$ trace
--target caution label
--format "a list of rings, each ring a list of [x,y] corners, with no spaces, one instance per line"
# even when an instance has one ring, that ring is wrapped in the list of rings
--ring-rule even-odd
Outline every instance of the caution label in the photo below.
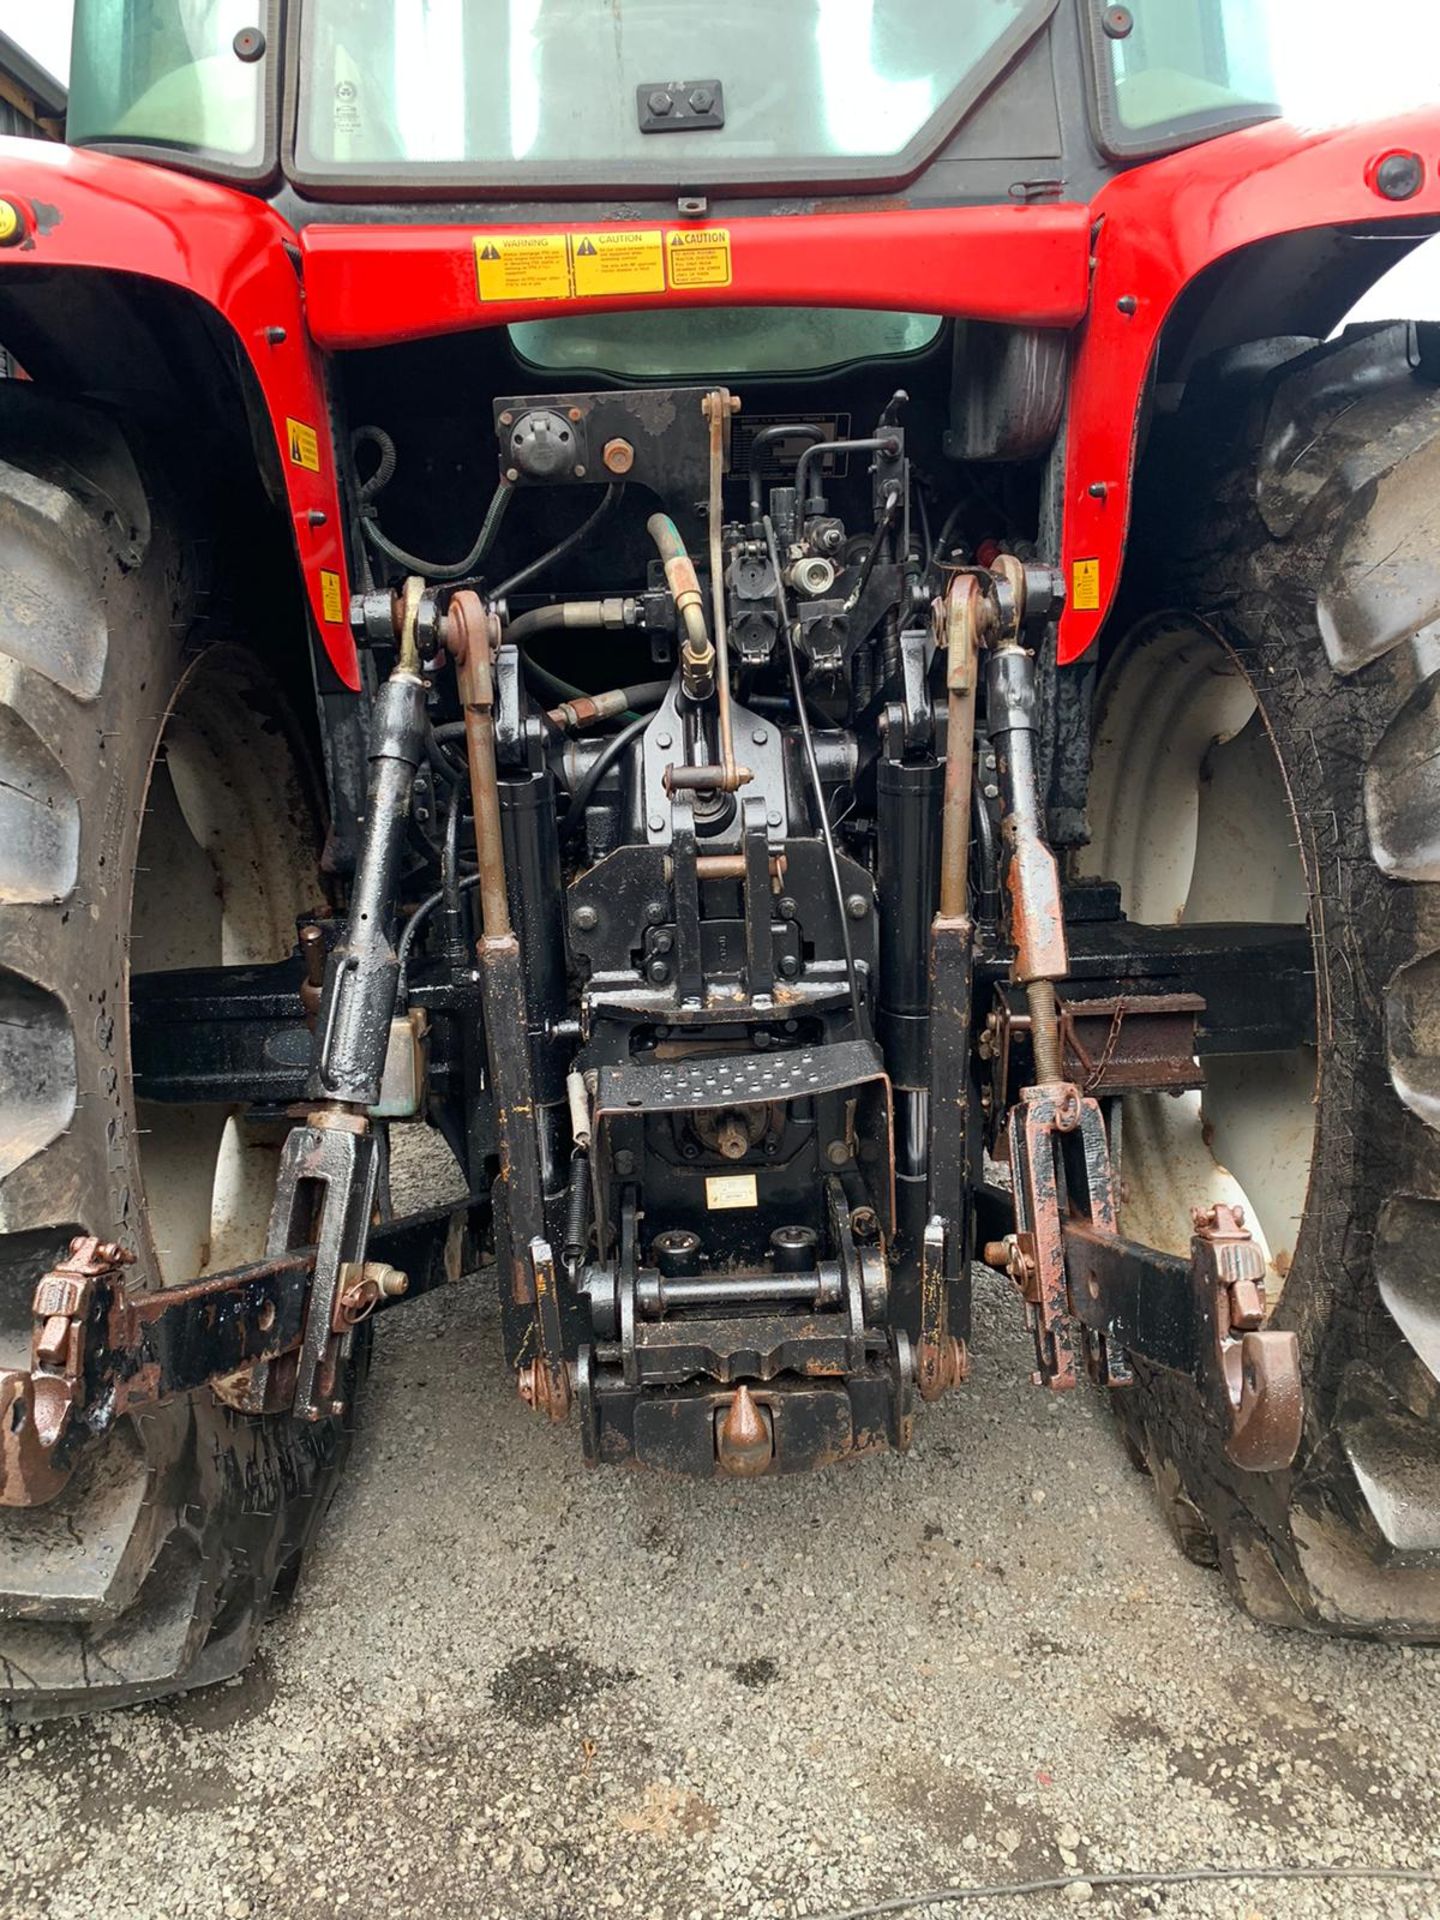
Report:
[[[480,301],[527,301],[569,298],[572,291],[569,235],[564,234],[537,233],[531,234],[478,236],[474,241]]]
[[[754,1208],[758,1204],[757,1182],[755,1174],[734,1174],[707,1177],[705,1181],[707,1210]]]
[[[314,427],[287,416],[286,424],[289,458],[291,463],[315,473],[320,471],[320,456],[318,434]]]
[[[724,228],[624,232],[611,230],[477,235],[474,239],[479,297],[482,302],[514,302],[649,294],[732,284],[730,232]]]
[[[328,623],[342,623],[344,616],[342,585],[338,572],[322,569],[319,574],[324,621]]]
[[[661,230],[634,232],[596,232],[571,235],[575,295],[582,297],[611,294],[664,292],[666,284]]]
[[[1088,612],[1098,611],[1101,603],[1100,590],[1100,563],[1098,558],[1086,558],[1073,561],[1070,603],[1073,610]]]
[[[706,286],[728,286],[731,282],[730,230],[722,228],[672,230],[667,237],[667,255],[669,286],[676,290]]]

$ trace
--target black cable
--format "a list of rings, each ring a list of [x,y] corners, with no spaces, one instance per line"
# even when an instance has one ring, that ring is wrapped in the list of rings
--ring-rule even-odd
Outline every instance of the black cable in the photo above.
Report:
[[[922,542],[922,576],[929,572],[934,556],[934,544],[932,538],[928,512],[926,505],[923,486],[917,483],[915,487],[915,498],[920,522]]]
[[[601,780],[629,745],[650,723],[651,715],[641,714],[608,739],[577,784],[571,796],[570,803],[559,824],[559,838],[563,844],[582,824],[585,811],[591,796]]]
[[[889,493],[861,568],[859,579],[844,603],[844,612],[850,613],[858,606],[887,537],[894,525],[901,497],[898,486]]]
[[[436,729],[430,726],[426,731],[425,742],[425,753],[428,767],[447,787],[452,786],[462,777],[460,770],[445,754]]]
[[[448,584],[461,582],[473,576],[493,544],[515,489],[510,483],[502,479],[498,484],[473,547],[461,561],[452,564],[438,563],[410,553],[389,540],[373,517],[373,507],[362,506],[361,525],[365,539],[378,551],[411,574],[419,575],[431,582]]]
[[[1061,1891],[1081,1880],[1094,1889],[1133,1887],[1167,1887],[1219,1881],[1346,1881],[1365,1880],[1411,1884],[1440,1884],[1440,1870],[1387,1867],[1285,1865],[1279,1866],[1237,1865],[1154,1872],[1087,1872],[1079,1869],[1067,1875],[1013,1882],[938,1888],[912,1895],[898,1896],[865,1906],[808,1916],[808,1920],[870,1920],[931,1905],[985,1899],[990,1900]]]
[[[443,886],[421,901],[407,920],[396,949],[399,968],[399,992],[403,994],[408,960],[420,928],[433,910],[445,900],[445,890]],[[478,885],[480,876],[477,872],[460,877],[456,889],[457,895]]]
[[[963,502],[956,502],[949,511],[942,525],[933,547],[933,557],[943,563],[946,557],[951,536],[962,510]]]
[[[354,430],[350,440],[352,463],[361,445],[368,444],[375,446],[379,456],[375,472],[365,482],[358,482],[358,469],[356,495],[359,505],[365,506],[387,486],[393,478],[398,465],[397,451],[392,437],[378,426],[364,425]]]
[[[775,532],[769,514],[762,520],[775,584],[775,595],[786,647],[791,684],[800,724],[804,756],[815,799],[838,911],[853,1020],[857,1039],[864,1037],[865,1029],[847,904],[815,750],[781,572]]]
[[[492,601],[501,600],[535,578],[539,573],[583,543],[616,504],[623,491],[623,485],[617,481],[608,485],[599,505],[584,522],[540,556],[492,590],[489,597]]]

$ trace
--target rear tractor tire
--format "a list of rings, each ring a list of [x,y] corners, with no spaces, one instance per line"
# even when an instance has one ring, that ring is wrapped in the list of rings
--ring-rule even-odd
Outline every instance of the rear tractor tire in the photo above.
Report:
[[[1097,705],[1090,870],[1117,878],[1133,920],[1309,922],[1316,956],[1316,1045],[1290,1054],[1213,1057],[1203,1095],[1128,1102],[1123,1127],[1121,1231],[1165,1245],[1163,1219],[1188,1240],[1188,1203],[1243,1199],[1271,1262],[1271,1323],[1298,1333],[1306,1398],[1305,1436],[1292,1471],[1264,1477],[1228,1465],[1218,1431],[1188,1381],[1141,1367],[1135,1388],[1117,1395],[1132,1445],[1148,1462],[1186,1550],[1219,1564],[1251,1613],[1270,1622],[1399,1640],[1440,1640],[1440,389],[1419,374],[1412,330],[1399,326],[1352,332],[1282,363],[1245,392],[1222,380],[1180,423],[1175,460],[1161,447],[1143,470],[1153,513],[1201,500],[1204,520],[1139,530],[1147,552],[1166,554],[1153,614],[1128,633],[1105,666]]]
[[[100,416],[5,382],[0,397],[0,1365],[28,1365],[33,1286],[81,1230],[119,1241],[137,1256],[126,1283],[161,1288],[262,1252],[278,1140],[226,1106],[136,1108],[130,1081],[128,1000],[130,971],[277,960],[293,951],[296,913],[320,907],[318,816],[292,730],[259,662],[235,646],[196,643],[194,559],[160,488],[149,486],[124,435]],[[260,1624],[293,1577],[346,1450],[340,1422],[305,1428],[287,1417],[244,1418],[204,1390],[121,1423],[46,1506],[0,1509],[0,1721],[90,1710],[228,1678],[249,1659]]]

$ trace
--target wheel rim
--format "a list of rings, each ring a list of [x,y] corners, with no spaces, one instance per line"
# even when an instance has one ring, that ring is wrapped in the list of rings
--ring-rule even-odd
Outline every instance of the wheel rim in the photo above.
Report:
[[[1143,627],[1125,641],[1104,677],[1098,700],[1091,799],[1091,868],[1120,885],[1122,907],[1132,921],[1153,925],[1238,923],[1307,924],[1309,900],[1293,808],[1282,766],[1252,688],[1236,658],[1214,632],[1195,622],[1170,620]],[[1314,1144],[1317,1056],[1311,1045],[1280,1053],[1207,1055],[1205,1088],[1197,1093],[1126,1096],[1121,1137],[1122,1229],[1130,1237],[1169,1251],[1187,1251],[1192,1207],[1222,1202],[1241,1205],[1265,1255],[1277,1291],[1289,1270],[1304,1209]]]
[[[297,915],[318,905],[315,811],[293,738],[256,662],[237,648],[212,648],[187,668],[168,709],[150,769],[132,894],[130,972],[273,963],[294,951]],[[166,1286],[261,1255],[284,1122],[253,1117],[237,1103],[222,1100],[202,1105],[136,1101],[140,1168],[154,1271]]]

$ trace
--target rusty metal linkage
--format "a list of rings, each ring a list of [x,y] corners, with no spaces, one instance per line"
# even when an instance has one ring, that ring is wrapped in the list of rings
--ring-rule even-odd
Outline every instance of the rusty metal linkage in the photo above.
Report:
[[[724,775],[724,790],[732,792],[751,780],[751,771],[737,765],[734,752],[723,536],[723,477],[731,416],[740,410],[740,399],[722,388],[708,393],[702,403],[709,428],[709,483],[707,528],[709,548],[709,566],[715,653],[720,762]]]
[[[1096,1101],[1071,1089],[1027,1088],[1010,1122],[1016,1230],[984,1247],[985,1262],[1007,1272],[1021,1290],[1037,1345],[1038,1380],[1057,1388],[1077,1383],[1076,1353],[1083,1348],[1091,1375],[1109,1387],[1132,1383],[1131,1357],[1193,1378],[1224,1435],[1224,1452],[1243,1471],[1276,1472],[1292,1464],[1302,1437],[1303,1402],[1297,1337],[1291,1331],[1265,1327],[1264,1255],[1245,1225],[1242,1209],[1221,1205],[1195,1210],[1190,1258],[1170,1254],[1123,1239],[1118,1232],[1105,1136]],[[1060,1207],[1061,1176],[1068,1206]]]
[[[234,1405],[228,1385],[263,1368],[267,1397],[251,1411],[276,1412],[294,1404],[297,1363],[311,1323],[314,1277],[319,1249],[313,1245],[174,1287],[143,1290],[126,1286],[124,1274],[135,1256],[115,1243],[80,1235],[61,1262],[36,1284],[30,1366],[0,1371],[0,1506],[41,1506],[62,1492],[84,1452],[128,1415],[206,1386]],[[369,1314],[459,1278],[467,1219],[473,1243],[479,1236],[481,1209],[445,1207],[421,1212],[371,1229],[370,1245],[385,1257],[343,1269],[333,1328],[347,1333]]]

